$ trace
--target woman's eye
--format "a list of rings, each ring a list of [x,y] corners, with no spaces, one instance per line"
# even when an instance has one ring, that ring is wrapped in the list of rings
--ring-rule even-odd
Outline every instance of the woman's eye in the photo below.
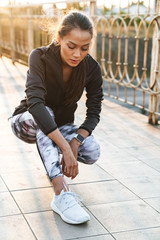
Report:
[[[87,49],[82,48],[81,50],[84,51],[88,51],[88,47]]]
[[[74,49],[74,47],[68,46],[69,49]]]

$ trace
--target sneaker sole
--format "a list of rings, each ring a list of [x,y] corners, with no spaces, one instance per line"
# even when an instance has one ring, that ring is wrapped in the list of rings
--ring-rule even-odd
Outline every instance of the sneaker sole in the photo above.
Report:
[[[51,206],[52,210],[58,214],[60,215],[63,220],[64,221],[70,224],[81,224],[86,222],[90,220],[90,218],[87,218],[80,222],[73,221],[67,218],[62,214],[64,213],[61,213],[54,203],[53,201],[51,204]]]

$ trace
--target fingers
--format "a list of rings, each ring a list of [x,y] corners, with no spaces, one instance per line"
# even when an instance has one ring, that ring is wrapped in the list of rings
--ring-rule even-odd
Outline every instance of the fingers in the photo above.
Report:
[[[77,167],[73,169],[73,171],[71,179],[74,179],[78,174],[79,173],[78,166]]]
[[[62,157],[61,163],[62,167],[62,171],[65,176],[70,177],[72,178],[70,179],[74,179],[77,175],[79,171],[78,170],[78,164],[77,159],[76,159],[74,154],[73,153],[71,148],[69,152],[65,152]]]
[[[74,166],[68,166],[68,168],[65,164],[65,167],[63,163],[62,165],[62,171],[65,176],[70,177],[72,178],[70,179],[73,179],[77,176],[79,172],[78,168],[78,164],[77,164]]]
[[[62,169],[63,175],[65,171],[65,163],[63,158],[63,156],[61,160]]]

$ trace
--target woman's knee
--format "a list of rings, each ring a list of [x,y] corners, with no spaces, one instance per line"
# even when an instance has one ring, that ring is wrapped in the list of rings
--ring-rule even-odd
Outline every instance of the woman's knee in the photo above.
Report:
[[[14,116],[13,116],[10,121],[11,123],[11,128],[16,137],[17,137],[27,143],[35,143],[36,139],[36,134],[37,126],[31,114],[28,111]]]
[[[99,159],[100,155],[100,146],[99,144],[92,135],[88,137],[87,137],[79,152],[79,158],[78,160],[87,164],[93,164]]]

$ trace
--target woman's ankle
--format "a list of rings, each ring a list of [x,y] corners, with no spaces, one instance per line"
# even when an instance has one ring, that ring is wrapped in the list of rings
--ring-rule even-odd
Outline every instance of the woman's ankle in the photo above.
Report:
[[[52,181],[53,186],[55,194],[55,195],[59,195],[63,189],[65,191],[69,190],[69,189],[66,183],[65,182],[64,177],[63,176],[59,176],[59,177],[54,178]]]

